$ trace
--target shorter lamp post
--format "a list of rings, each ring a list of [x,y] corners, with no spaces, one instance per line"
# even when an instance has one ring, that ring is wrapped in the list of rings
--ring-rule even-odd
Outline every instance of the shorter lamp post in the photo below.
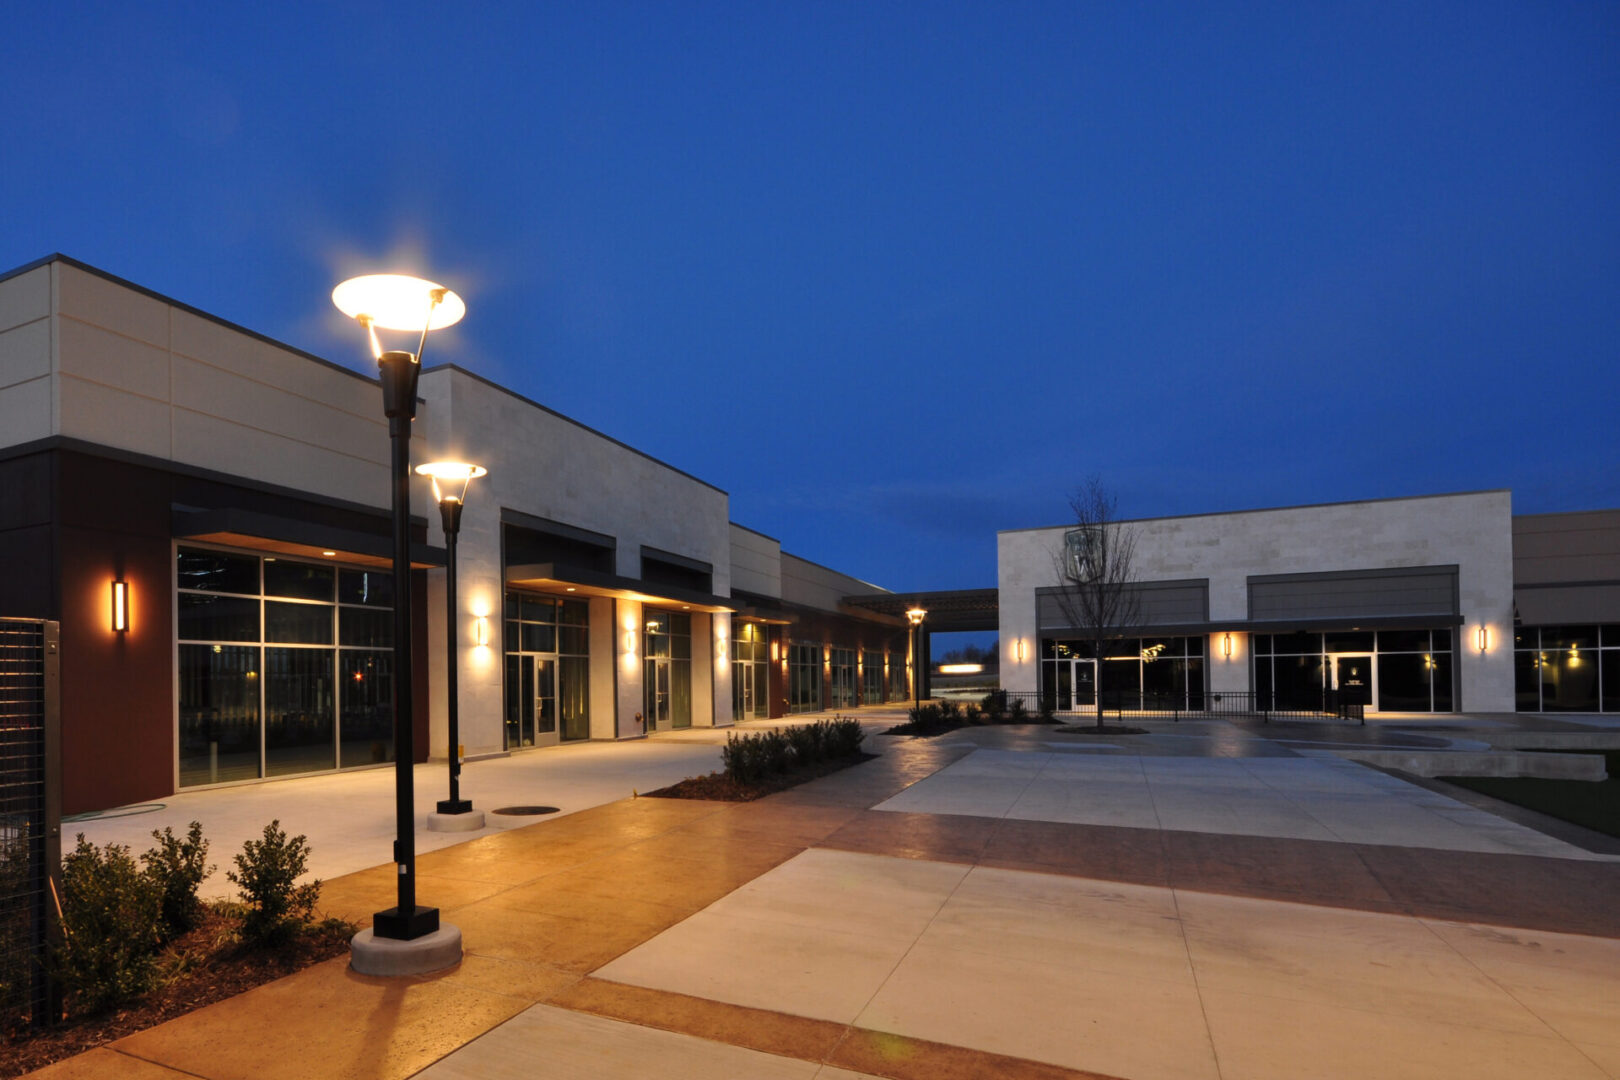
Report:
[[[390,420],[394,607],[393,632],[393,703],[394,709],[397,906],[374,914],[372,928],[356,936],[351,957],[356,969],[368,974],[410,974],[446,966],[460,958],[460,934],[452,926],[441,929],[438,909],[416,905],[411,638],[410,481],[410,442],[421,359],[428,332],[455,324],[465,313],[465,305],[455,293],[435,283],[403,275],[369,275],[344,281],[333,290],[332,299],[340,311],[365,326],[379,370],[385,416]],[[377,329],[420,333],[416,352],[382,349]],[[429,947],[392,952],[384,941],[397,946],[429,937]]]
[[[456,579],[456,546],[464,500],[471,480],[486,475],[488,471],[481,466],[459,462],[436,462],[417,466],[416,472],[431,479],[434,496],[439,506],[446,547],[447,668],[446,672],[449,774],[449,798],[437,802],[437,815],[469,815],[472,810],[471,801],[460,798],[459,777],[461,769],[458,712],[458,667]],[[452,490],[459,481],[459,491]],[[436,823],[430,818],[430,829]]]
[[[927,614],[926,610],[917,606],[906,611],[906,615],[912,631],[913,679],[913,705],[921,705],[921,689],[923,682],[921,644],[921,626]]]

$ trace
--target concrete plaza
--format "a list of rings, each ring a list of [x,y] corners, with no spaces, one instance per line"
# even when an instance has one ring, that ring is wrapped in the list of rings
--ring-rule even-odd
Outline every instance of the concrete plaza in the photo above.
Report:
[[[1096,737],[1038,727],[969,729],[931,741],[872,736],[879,759],[749,805],[628,798],[614,787],[647,787],[715,767],[722,733],[696,732],[630,746],[582,747],[470,765],[463,786],[478,804],[546,801],[572,812],[536,824],[435,839],[419,861],[421,895],[464,931],[467,959],[446,974],[400,980],[368,979],[335,960],[45,1070],[54,1077],[876,1077],[904,1080],[961,1077],[1620,1077],[1620,860],[1610,846],[1562,829],[1549,833],[1336,755],[1339,745],[1473,744],[1467,721],[1405,737],[1395,725],[1262,729],[1219,722],[1153,726],[1153,735]],[[185,796],[183,811],[204,820],[221,856],[274,810],[320,852],[350,828],[388,836],[387,784],[299,822],[288,792],[354,782],[346,777]],[[360,921],[391,902],[393,866],[374,866],[386,839],[330,863],[322,906]],[[176,806],[91,827],[148,829]]]

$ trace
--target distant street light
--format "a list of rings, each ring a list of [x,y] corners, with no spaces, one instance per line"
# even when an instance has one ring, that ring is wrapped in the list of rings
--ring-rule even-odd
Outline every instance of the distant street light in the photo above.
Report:
[[[920,647],[921,641],[921,626],[928,613],[925,609],[915,607],[907,610],[906,615],[911,627],[912,633],[913,678],[912,697],[914,705],[921,705],[922,669],[923,660]]]
[[[458,712],[458,667],[457,626],[459,615],[456,600],[456,544],[465,496],[471,481],[488,473],[482,466],[459,462],[435,462],[416,467],[416,472],[431,478],[434,495],[439,505],[446,546],[447,675],[446,680],[448,698],[447,711],[449,750],[449,798],[436,803],[439,815],[466,815],[472,812],[472,801],[461,799],[459,791],[459,777],[461,769]],[[458,482],[459,490],[451,492]]]

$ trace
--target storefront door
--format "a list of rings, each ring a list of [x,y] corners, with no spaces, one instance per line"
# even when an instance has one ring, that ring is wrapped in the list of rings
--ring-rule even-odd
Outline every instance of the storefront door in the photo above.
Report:
[[[1333,689],[1339,692],[1340,704],[1372,706],[1374,698],[1372,657],[1364,655],[1331,654],[1333,678]]]

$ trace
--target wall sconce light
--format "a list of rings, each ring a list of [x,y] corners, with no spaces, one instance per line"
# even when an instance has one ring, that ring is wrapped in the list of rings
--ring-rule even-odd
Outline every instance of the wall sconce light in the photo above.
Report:
[[[486,616],[478,616],[475,620],[475,642],[478,647],[486,647],[488,644],[488,621]]]
[[[1228,631],[1223,638],[1223,657],[1229,660],[1232,655],[1232,636]]]
[[[1026,641],[1021,638],[1016,641],[1016,660],[1021,663],[1026,660]]]
[[[129,610],[129,592],[128,583],[114,580],[111,584],[111,607],[112,629],[118,633],[126,632],[130,629]]]
[[[1489,642],[1488,628],[1482,624],[1476,630],[1476,645],[1479,651],[1482,655],[1487,651]]]
[[[637,647],[637,635],[635,630],[625,631],[623,638],[624,651],[627,657],[633,659],[636,653]]]

